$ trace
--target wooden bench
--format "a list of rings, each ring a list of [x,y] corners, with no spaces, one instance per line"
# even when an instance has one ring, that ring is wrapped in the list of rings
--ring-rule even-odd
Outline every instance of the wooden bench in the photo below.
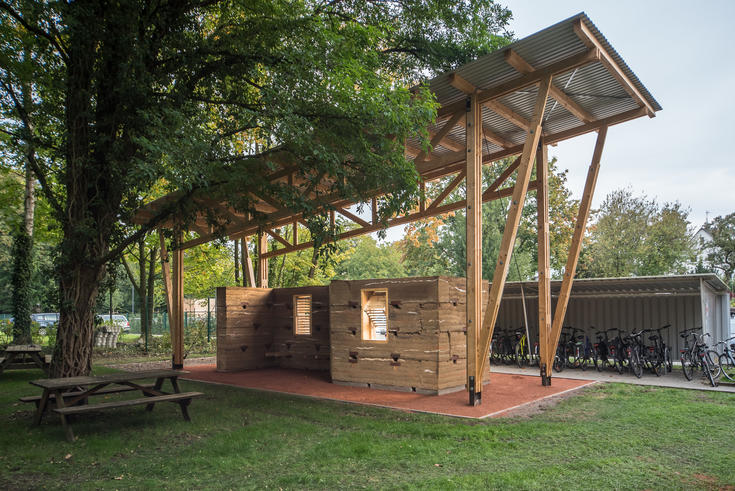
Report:
[[[108,386],[94,392],[90,395],[102,395],[126,392],[129,391],[139,390],[139,388],[127,386]],[[38,409],[42,397],[40,394],[35,396],[28,396],[19,398],[20,402],[29,403],[33,402]],[[67,392],[63,394],[64,399],[70,399],[85,393],[84,391],[73,391],[71,392]],[[49,402],[55,402],[56,394],[48,394]],[[149,388],[153,388],[154,384],[141,384],[140,387]]]
[[[132,399],[91,404],[58,408],[54,408],[53,411],[64,416],[74,415],[101,410],[140,405],[146,405],[151,409],[154,403],[162,402],[175,402],[180,405],[184,419],[189,422],[190,419],[187,408],[192,398],[199,397],[205,394],[199,392],[185,392]]]

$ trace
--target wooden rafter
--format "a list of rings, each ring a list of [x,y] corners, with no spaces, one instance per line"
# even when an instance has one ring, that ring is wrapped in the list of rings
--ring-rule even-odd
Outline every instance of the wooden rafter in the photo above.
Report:
[[[449,84],[468,95],[474,94],[477,90],[475,86],[454,72],[448,75]],[[503,148],[508,148],[514,145],[513,143],[490,129],[489,127],[483,124],[482,129],[483,136],[488,140],[497,145]],[[464,126],[464,121],[460,119],[459,124]],[[481,120],[481,114],[480,116],[480,122]]]
[[[273,238],[277,241],[283,245],[288,248],[292,247],[296,244],[293,244],[289,242],[279,234],[275,232],[275,231],[265,227],[264,231]]]
[[[461,170],[457,175],[440,193],[431,203],[426,210],[431,210],[436,208],[443,203],[443,202],[448,196],[465,178],[466,174],[466,170]]]
[[[585,123],[591,123],[595,118],[588,112],[566,94],[552,83],[550,91],[550,96],[554,99],[572,114]],[[505,61],[521,73],[526,74],[533,72],[534,68],[512,49],[505,50]]]
[[[436,146],[440,145],[447,135],[450,130],[455,126],[456,126],[460,118],[464,117],[464,113],[458,112],[451,117],[442,127],[440,130],[435,133],[431,140],[430,144],[432,151]],[[415,162],[420,162],[424,160],[426,156],[426,152],[422,151],[415,159]]]
[[[531,85],[537,84],[543,79],[557,75],[594,62],[600,61],[600,50],[595,47],[588,50],[558,61],[548,66],[517,78],[488,89],[480,90],[478,94],[478,98],[482,104],[488,101],[515,92]],[[437,112],[437,117],[443,117],[449,114],[453,114],[462,109],[465,103],[462,99],[454,103],[444,105]]]
[[[600,61],[608,70],[611,74],[622,86],[627,93],[641,106],[645,108],[649,117],[655,117],[655,110],[617,63],[597,39],[581,19],[577,19],[573,25],[576,35],[591,49],[596,49],[600,54]]]
[[[343,208],[337,208],[336,211],[340,214],[358,224],[364,227],[368,227],[372,224],[347,210]]]
[[[485,101],[483,105],[500,116],[511,122],[513,124],[521,129],[528,130],[531,124],[530,121],[500,102],[496,100]]]
[[[541,125],[551,83],[551,74],[540,82],[533,113],[532,126],[526,138],[518,169],[518,172],[499,252],[481,331],[478,370],[475,375],[479,381],[479,387],[482,387],[482,379],[487,363],[492,335],[496,322],[513,248],[530,179],[533,158],[536,152],[541,132]]]

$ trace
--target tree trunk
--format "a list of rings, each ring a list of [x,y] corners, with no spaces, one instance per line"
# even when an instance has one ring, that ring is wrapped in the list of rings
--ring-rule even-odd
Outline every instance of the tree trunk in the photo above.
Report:
[[[138,293],[140,301],[140,324],[141,336],[147,336],[148,316],[147,302],[148,300],[146,293],[146,264],[147,266],[146,258],[145,237],[142,237],[138,243],[139,255],[138,257],[139,261]]]
[[[13,246],[12,250],[13,260],[12,285],[12,300],[14,321],[13,326],[13,337],[12,344],[17,345],[31,344],[32,340],[31,335],[31,287],[30,283],[32,266],[32,238],[26,234],[25,228],[19,227],[13,236]]]
[[[155,246],[152,246],[149,252],[149,256],[148,279],[146,291],[147,296],[146,301],[146,322],[145,333],[146,345],[147,347],[147,342],[150,338],[152,325],[154,302],[154,291],[155,271],[155,267],[157,255],[157,250]]]
[[[66,164],[61,180],[66,192],[63,214],[60,218],[63,234],[59,264],[60,316],[56,345],[51,370],[51,377],[67,377],[88,375],[91,371],[94,328],[94,306],[105,271],[104,258],[109,250],[109,242],[116,219],[116,213],[122,198],[108,161],[115,155],[109,141],[103,140],[93,147],[90,141],[95,131],[115,136],[111,130],[91,121],[93,115],[111,111],[109,102],[100,99],[104,86],[94,95],[93,73],[98,55],[99,46],[95,34],[102,11],[93,5],[86,9],[78,7],[74,11],[74,20],[67,32],[66,94],[65,109],[66,146],[65,150]],[[98,106],[93,107],[93,99]]]
[[[318,250],[315,246],[313,249],[311,264],[309,271],[308,276],[309,279],[313,279],[315,276],[318,258]]]

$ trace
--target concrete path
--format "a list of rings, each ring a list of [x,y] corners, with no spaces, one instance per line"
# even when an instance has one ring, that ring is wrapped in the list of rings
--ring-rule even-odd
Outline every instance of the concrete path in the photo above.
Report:
[[[717,387],[711,387],[708,381],[701,376],[701,372],[696,371],[692,381],[686,380],[680,367],[675,365],[673,371],[661,377],[657,377],[649,371],[645,371],[641,379],[636,378],[633,374],[624,372],[622,375],[610,370],[599,372],[594,368],[583,371],[579,369],[565,369],[562,373],[552,372],[552,387],[554,378],[597,381],[604,382],[615,382],[654,386],[735,393],[735,385],[729,385],[721,384]],[[507,374],[532,375],[539,375],[539,367],[527,367],[520,370],[517,366],[503,365],[491,365],[491,372]]]

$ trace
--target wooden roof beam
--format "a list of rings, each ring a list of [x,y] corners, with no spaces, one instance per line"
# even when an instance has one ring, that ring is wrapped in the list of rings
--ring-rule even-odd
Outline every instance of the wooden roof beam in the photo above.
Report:
[[[464,115],[462,112],[457,112],[445,123],[439,131],[435,133],[431,140],[430,145],[432,150],[438,145],[440,145],[447,135],[449,131],[453,128]],[[425,160],[427,156],[426,152],[422,151],[415,157],[415,162],[420,162]]]
[[[475,93],[477,89],[474,85],[469,82],[456,73],[451,73],[448,77],[449,84],[468,95]],[[491,130],[488,126],[483,124],[483,132],[486,139],[503,148],[508,148],[513,146],[513,143]],[[460,121],[461,126],[465,126],[466,121]],[[506,110],[512,113],[511,109]],[[502,106],[502,104],[498,103],[497,104]]]
[[[577,103],[571,99],[568,95],[552,83],[550,90],[550,95],[568,111],[584,123],[591,123],[595,118]],[[505,61],[512,66],[518,71],[523,74],[527,74],[533,72],[534,68],[512,49],[505,50]]]
[[[600,54],[600,61],[620,84],[624,89],[638,104],[646,109],[649,117],[655,117],[655,110],[647,100],[640,92],[630,78],[624,72],[594,35],[589,29],[582,19],[577,19],[573,25],[574,30],[577,35],[586,46],[592,49],[596,49]]]
[[[548,66],[517,78],[490,88],[479,90],[478,97],[481,103],[498,98],[536,84],[541,80],[549,75],[554,76],[594,62],[600,61],[601,56],[600,51],[597,47],[588,50],[558,61]],[[456,102],[442,106],[437,112],[437,118],[445,117],[448,114],[452,114],[458,111],[465,109],[465,101],[461,100]]]

